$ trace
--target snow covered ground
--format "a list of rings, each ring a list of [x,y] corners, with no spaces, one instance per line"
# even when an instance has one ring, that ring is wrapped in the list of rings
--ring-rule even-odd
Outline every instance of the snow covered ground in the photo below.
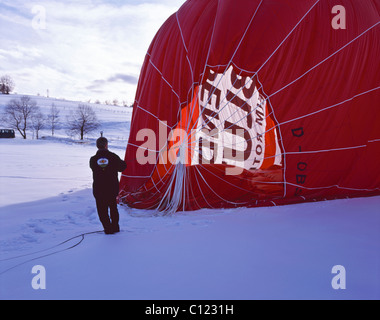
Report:
[[[153,212],[120,207],[122,233],[110,236],[95,232],[101,230],[91,189],[91,172],[88,166],[89,157],[96,152],[95,143],[96,135],[92,136],[83,144],[67,139],[64,126],[51,138],[47,129],[41,133],[48,138],[40,140],[0,139],[0,299],[204,299],[380,299],[380,197],[333,201],[272,208],[220,210],[203,210],[178,214],[171,217],[156,217]],[[99,105],[94,106],[106,136],[110,138],[110,149],[123,158],[129,131],[131,109]],[[62,120],[78,103],[36,97],[43,111],[47,111],[53,101],[62,111]],[[34,290],[32,268],[37,265],[44,266],[46,273],[46,290]],[[346,269],[346,290],[334,290],[331,283],[336,275],[331,271],[338,264]],[[0,112],[11,97],[0,96]]]

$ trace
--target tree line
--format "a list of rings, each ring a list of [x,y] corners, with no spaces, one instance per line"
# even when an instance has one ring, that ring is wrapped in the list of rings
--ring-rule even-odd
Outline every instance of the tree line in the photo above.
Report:
[[[15,83],[11,76],[7,75],[3,75],[5,76],[0,77],[0,93],[8,95],[13,91],[15,87]],[[105,100],[103,104],[108,105],[118,106],[129,107],[133,108],[133,103],[131,106],[127,101],[123,100],[120,103],[118,99],[115,99],[111,101],[109,100]],[[98,99],[93,103],[98,104],[102,104],[100,100]],[[91,99],[87,101],[89,102],[87,103],[91,103]],[[37,95],[40,96],[39,92]],[[49,92],[49,90],[46,91]],[[49,96],[49,94],[46,95]]]
[[[42,113],[40,108],[34,100],[27,96],[23,96],[19,99],[14,99],[10,100],[0,118],[1,122],[13,129],[19,132],[23,139],[27,139],[27,134],[31,131],[35,134],[37,139],[39,139],[39,134],[42,129],[50,129],[53,137],[56,130],[61,123],[60,111],[53,103],[50,109],[49,114],[45,115]],[[77,108],[66,117],[66,132],[70,137],[79,136],[82,141],[85,135],[97,130],[100,126],[96,113],[91,106],[83,104],[79,104]]]

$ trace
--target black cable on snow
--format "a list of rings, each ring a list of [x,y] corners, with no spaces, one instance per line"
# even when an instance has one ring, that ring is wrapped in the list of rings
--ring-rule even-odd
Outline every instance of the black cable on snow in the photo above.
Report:
[[[77,243],[72,246],[44,255],[34,258],[28,260],[20,263],[12,267],[7,269],[4,271],[0,272],[0,276],[20,266],[36,260],[51,256],[57,254],[70,250],[78,246],[84,241],[85,237],[85,236],[93,234],[103,233],[103,231],[93,231],[95,232],[90,232],[81,234],[77,236],[71,238],[61,243],[50,248],[39,251],[33,253],[22,255],[16,257],[0,260],[0,262],[8,261],[29,256],[34,255],[54,249],[59,247],[69,242],[78,238],[80,238],[80,239]]]

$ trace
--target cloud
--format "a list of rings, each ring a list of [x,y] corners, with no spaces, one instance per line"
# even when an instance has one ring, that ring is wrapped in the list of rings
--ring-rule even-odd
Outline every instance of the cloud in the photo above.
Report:
[[[94,80],[91,85],[87,86],[86,89],[91,91],[98,92],[104,92],[104,90],[100,90],[100,88],[103,88],[107,83],[107,81],[105,80]]]
[[[80,99],[98,98],[103,100],[116,98],[123,100],[133,101],[139,74],[148,48],[155,34],[166,19],[183,4],[186,0],[84,0],[80,1],[68,0],[39,0],[38,5],[44,9],[45,29],[34,29],[32,21],[38,16],[38,11],[32,11],[36,3],[19,0],[0,0],[0,44],[0,72],[12,75],[16,83],[16,90],[20,93],[35,94],[49,89],[51,96],[65,97],[69,99]],[[28,79],[26,75],[32,75],[33,79]]]
[[[116,74],[108,79],[109,82],[123,81],[124,82],[135,85],[136,83],[137,85],[138,79],[136,77],[124,74]]]
[[[91,85],[86,87],[87,90],[95,90],[99,92],[100,90],[98,89],[111,85],[115,82],[122,82],[133,85],[136,85],[138,81],[137,77],[125,74],[116,74],[106,79],[108,80],[101,80],[103,79],[98,80],[94,80]]]

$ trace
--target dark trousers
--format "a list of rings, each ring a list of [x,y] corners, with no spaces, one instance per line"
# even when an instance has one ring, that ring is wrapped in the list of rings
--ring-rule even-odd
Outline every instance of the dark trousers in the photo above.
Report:
[[[112,198],[107,197],[109,198],[96,198],[97,211],[98,211],[99,218],[103,226],[105,231],[114,231],[118,229],[119,229],[119,213],[117,207],[116,197],[114,198],[110,197]]]

